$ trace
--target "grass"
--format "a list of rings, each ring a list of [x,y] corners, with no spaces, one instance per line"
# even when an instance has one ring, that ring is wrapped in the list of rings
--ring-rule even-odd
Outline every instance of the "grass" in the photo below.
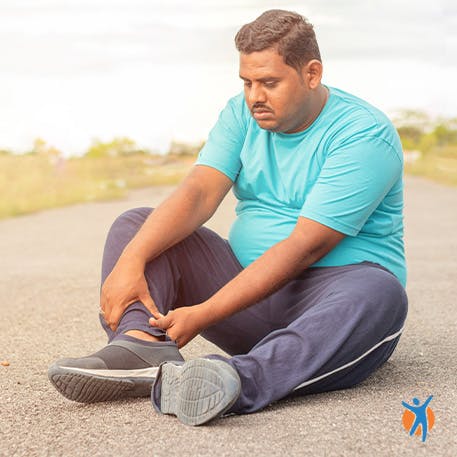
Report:
[[[82,157],[63,160],[41,154],[23,155],[0,154],[0,219],[35,212],[40,210],[89,201],[114,199],[124,197],[129,189],[160,185],[174,185],[181,181],[187,173],[195,160],[195,156],[186,156],[170,155],[162,157],[142,154],[114,157],[94,158]],[[409,174],[422,176],[447,185],[457,186],[457,146],[448,146],[431,150],[412,163],[405,163],[405,171]]]
[[[129,189],[160,185],[174,185],[181,181],[190,168],[196,157],[160,156],[153,156],[141,154],[124,157],[58,159],[41,155],[6,155],[0,155],[0,196],[0,219],[29,213],[45,209],[89,201],[114,199],[124,197]]]
[[[457,186],[457,146],[445,146],[447,147],[436,148],[424,154],[414,162],[405,164],[405,172],[409,174],[426,177],[427,178],[440,183],[452,186]]]

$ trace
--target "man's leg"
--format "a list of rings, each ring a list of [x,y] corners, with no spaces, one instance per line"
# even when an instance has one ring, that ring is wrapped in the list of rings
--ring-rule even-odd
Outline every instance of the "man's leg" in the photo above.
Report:
[[[314,269],[302,281],[299,277],[272,298],[272,306],[277,308],[277,313],[293,319],[286,327],[277,329],[262,340],[248,353],[225,360],[239,373],[242,388],[240,396],[230,411],[240,413],[254,412],[292,393],[302,394],[315,393],[352,387],[364,380],[389,358],[398,342],[407,313],[407,298],[404,289],[394,276],[381,268],[365,264],[351,266]],[[308,288],[315,291],[315,295],[302,292]],[[296,317],[299,307],[304,311]]]
[[[122,213],[113,223],[108,233],[104,248],[102,263],[101,287],[113,269],[126,246],[136,234],[152,211],[152,208],[136,208]],[[177,267],[168,262],[167,255],[162,255],[152,263],[147,265],[145,273],[151,295],[160,312],[167,313],[168,304],[176,301],[177,285],[179,278]],[[112,331],[106,323],[102,315],[99,316],[101,324],[107,334],[109,343],[115,340],[132,340],[124,337],[127,333],[133,331],[141,332],[143,340],[148,340],[144,335],[150,335],[163,340],[163,332],[159,329],[149,326],[148,321],[152,315],[140,301],[130,305],[122,316],[116,331]]]
[[[183,361],[175,343],[169,340],[156,342],[146,341],[149,336],[163,338],[163,334],[161,330],[149,326],[148,321],[151,315],[141,302],[137,302],[128,307],[121,318],[117,329],[114,333],[101,318],[101,322],[108,335],[109,344],[98,352],[82,358],[58,360],[50,369],[48,373],[51,381],[64,396],[76,401],[86,402],[110,400],[124,396],[137,396],[148,395],[158,367],[164,361]],[[227,242],[213,232],[205,228],[201,228],[147,264],[145,274],[152,297],[160,311],[165,314],[175,307],[191,305],[205,300],[240,271],[241,267],[236,259]],[[127,212],[118,217],[109,231],[104,252],[102,270],[102,284],[115,265],[124,248],[133,237],[151,212],[150,208],[138,208]]]
[[[205,301],[240,272],[242,268],[226,240],[207,228],[201,228],[146,265],[145,275],[151,295],[157,307],[162,314],[166,314],[169,310],[184,306],[194,305]],[[237,314],[238,318],[233,321],[227,320],[203,333],[208,340],[206,333],[220,335],[217,345],[231,354],[247,352],[276,327],[277,323],[272,323],[270,317],[270,304],[266,301]],[[138,208],[123,213],[114,223],[107,237],[102,265],[102,284],[113,268],[124,248],[133,237],[151,212],[151,208]],[[123,335],[130,330],[139,330],[154,336],[164,336],[163,330],[150,326],[148,322],[151,314],[143,304],[137,302],[127,308],[121,319],[118,329],[114,332],[108,327],[101,317],[100,321],[108,336],[109,341],[123,339]]]
[[[389,358],[398,341],[407,312],[407,299],[404,289],[392,274],[373,264],[365,263],[351,266],[310,269],[266,300],[206,330],[202,335],[235,356],[228,358],[213,355],[207,360],[187,362],[182,369],[170,369],[169,364],[165,364],[154,385],[153,403],[157,410],[177,415],[183,422],[193,425],[205,422],[224,412],[247,413],[256,411],[294,392],[304,394],[352,387],[365,379]],[[246,353],[242,353],[241,341],[246,331],[246,322],[254,332],[258,322],[265,328],[269,324],[273,330]],[[185,386],[180,399],[171,396],[168,387],[177,381]],[[236,377],[240,388],[239,394],[234,386]],[[188,410],[189,398],[193,400],[192,408]],[[235,395],[233,406],[228,400]],[[261,308],[263,313],[256,316],[256,311]],[[161,407],[161,402],[165,403],[165,411]],[[212,392],[211,398],[206,392]]]

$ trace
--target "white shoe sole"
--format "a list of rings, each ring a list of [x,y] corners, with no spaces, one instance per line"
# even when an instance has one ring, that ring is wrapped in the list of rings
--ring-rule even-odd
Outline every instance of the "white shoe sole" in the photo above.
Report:
[[[146,397],[150,395],[152,386],[159,367],[152,367],[144,369],[132,370],[111,370],[85,369],[52,365],[48,371],[48,376],[51,382],[60,393],[67,398],[76,402],[89,403],[105,401],[110,401],[130,397]]]
[[[234,404],[241,392],[241,384],[238,374],[235,369],[225,362],[207,359],[197,359],[187,362],[183,365],[176,365],[172,363],[167,363],[162,366],[161,378],[160,409],[162,413],[175,415],[183,423],[187,425],[200,425],[220,416]]]

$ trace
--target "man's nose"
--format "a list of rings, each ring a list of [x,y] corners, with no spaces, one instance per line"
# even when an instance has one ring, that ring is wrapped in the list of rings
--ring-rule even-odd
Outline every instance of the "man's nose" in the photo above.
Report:
[[[249,103],[252,105],[256,103],[265,103],[266,101],[266,96],[265,92],[261,86],[256,84],[253,84],[250,89],[249,91],[248,98]]]

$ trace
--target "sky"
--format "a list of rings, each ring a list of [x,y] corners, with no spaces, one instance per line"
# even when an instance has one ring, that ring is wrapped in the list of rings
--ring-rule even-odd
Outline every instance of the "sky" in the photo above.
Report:
[[[68,155],[83,153],[95,139],[108,142],[115,137],[126,136],[135,140],[139,146],[164,152],[172,140],[194,142],[204,140],[228,99],[243,90],[238,75],[238,58],[233,39],[239,28],[269,8],[289,9],[303,14],[314,24],[324,65],[324,83],[348,91],[369,101],[392,117],[401,109],[423,110],[433,116],[457,117],[457,91],[453,89],[457,76],[457,8],[450,1],[400,0],[318,0],[274,2],[267,0],[107,0],[0,0],[0,147],[20,152],[30,149],[35,138],[39,136]]]

